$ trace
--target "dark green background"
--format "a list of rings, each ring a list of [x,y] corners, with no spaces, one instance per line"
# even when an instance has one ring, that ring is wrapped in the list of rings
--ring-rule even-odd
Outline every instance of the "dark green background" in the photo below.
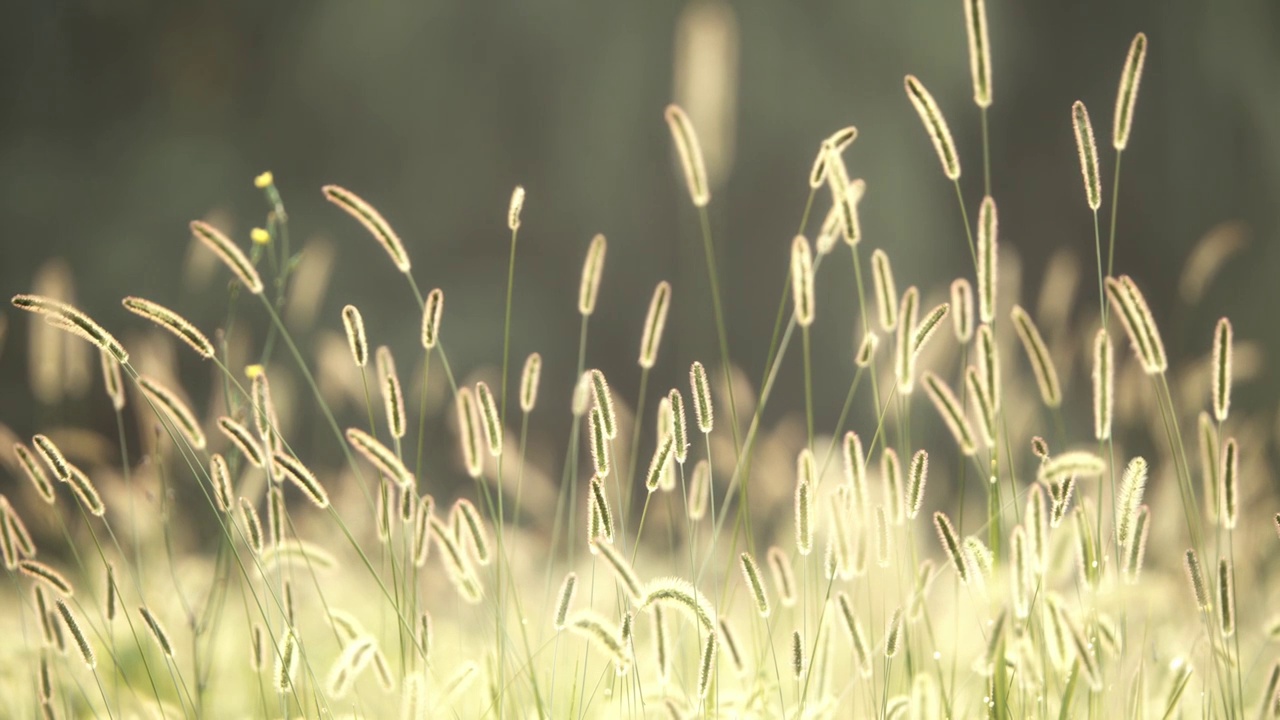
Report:
[[[117,300],[132,293],[169,303],[211,331],[225,314],[225,293],[184,294],[179,271],[189,238],[186,222],[215,210],[227,211],[242,242],[265,210],[250,178],[271,168],[292,214],[295,239],[323,233],[337,243],[339,268],[321,318],[337,329],[341,304],[357,302],[384,341],[406,354],[416,345],[417,318],[408,289],[364,231],[321,198],[320,185],[334,181],[360,193],[382,210],[407,242],[420,285],[446,289],[445,336],[459,370],[499,361],[508,195],[517,182],[528,189],[518,268],[513,357],[540,349],[546,358],[547,403],[566,404],[579,322],[574,308],[581,257],[592,234],[604,231],[612,241],[589,363],[606,368],[625,397],[634,397],[640,327],[652,285],[664,277],[675,284],[675,313],[652,388],[682,383],[689,359],[716,360],[695,216],[673,165],[661,109],[671,100],[674,27],[681,2],[189,2],[9,0],[0,30],[0,222],[4,246],[0,291],[24,292],[37,265],[55,255],[71,261],[82,306],[109,327],[132,326]],[[1123,179],[1117,267],[1138,279],[1155,306],[1175,358],[1206,353],[1214,320],[1230,313],[1240,339],[1259,339],[1274,352],[1275,279],[1280,268],[1280,5],[1270,0],[1214,2],[1035,2],[990,0],[995,104],[991,114],[993,190],[1001,209],[1001,240],[1026,260],[1024,302],[1032,303],[1048,253],[1063,246],[1077,247],[1084,263],[1085,310],[1092,312],[1092,237],[1069,120],[1072,100],[1088,103],[1102,144],[1104,192],[1109,204],[1113,155],[1107,142],[1119,70],[1134,32],[1148,32],[1150,48]],[[735,169],[711,205],[734,354],[758,378],[792,237],[807,194],[805,179],[819,140],[841,125],[856,124],[863,134],[847,155],[852,174],[869,181],[863,216],[867,246],[889,249],[900,283],[935,289],[970,268],[953,193],[901,89],[905,72],[919,75],[950,119],[967,171],[963,180],[971,209],[980,197],[980,146],[959,0],[800,3],[753,0],[734,4],[741,34]],[[847,261],[819,281],[817,374],[840,390],[819,392],[821,418],[834,415],[849,375],[853,309]],[[1210,226],[1235,218],[1248,224],[1252,241],[1195,309],[1176,304],[1176,281],[1190,247]],[[10,332],[0,363],[0,418],[25,434],[36,429],[25,384],[25,320],[10,312]],[[1276,382],[1270,377],[1236,399],[1243,406],[1273,412]],[[779,405],[800,408],[798,365],[782,384]]]

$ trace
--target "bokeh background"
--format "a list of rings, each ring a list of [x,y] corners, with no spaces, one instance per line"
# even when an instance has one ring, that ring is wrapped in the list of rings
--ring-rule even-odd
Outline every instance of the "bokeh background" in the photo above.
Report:
[[[445,333],[454,365],[465,370],[498,363],[507,252],[506,207],[514,184],[528,188],[517,271],[513,358],[542,351],[551,413],[567,407],[578,328],[575,307],[580,260],[593,233],[609,236],[608,264],[588,364],[603,367],[626,398],[635,397],[640,327],[652,288],[662,278],[674,283],[675,310],[651,388],[681,384],[690,358],[717,361],[698,226],[673,159],[661,109],[675,98],[689,106],[719,169],[711,207],[733,353],[752,378],[759,378],[817,143],[836,128],[855,123],[862,133],[847,155],[852,175],[869,183],[862,209],[866,245],[890,251],[900,285],[936,289],[971,269],[954,196],[901,87],[904,73],[918,74],[939,100],[959,143],[971,213],[981,197],[980,131],[971,91],[960,1],[691,3],[451,2],[152,2],[141,0],[10,0],[0,35],[0,215],[3,231],[0,288],[6,295],[30,290],[34,273],[51,258],[65,258],[79,304],[110,328],[138,326],[118,305],[121,295],[138,294],[170,304],[210,331],[226,316],[224,275],[193,281],[188,220],[211,217],[243,243],[268,210],[251,178],[270,168],[289,209],[294,239],[327,241],[335,269],[312,325],[299,328],[304,345],[340,326],[338,309],[349,301],[362,307],[375,340],[409,356],[417,342],[417,313],[409,290],[365,231],[321,198],[322,183],[341,183],[378,206],[406,240],[420,286],[446,290]],[[1052,253],[1069,248],[1082,262],[1080,313],[1094,313],[1092,224],[1084,200],[1069,117],[1072,100],[1088,103],[1103,150],[1104,224],[1109,215],[1114,154],[1107,143],[1120,68],[1134,32],[1148,33],[1150,49],[1122,181],[1117,269],[1132,274],[1149,294],[1175,358],[1204,356],[1218,315],[1234,318],[1237,336],[1277,353],[1275,282],[1280,272],[1280,4],[1267,0],[1191,3],[1086,1],[1035,3],[989,0],[995,100],[991,116],[993,193],[1000,205],[1002,247],[1023,259],[1023,304],[1034,305]],[[820,419],[835,417],[851,372],[854,309],[852,277],[845,260],[820,278],[815,358]],[[9,330],[0,359],[0,417],[24,436],[54,415],[32,396],[24,319],[7,310]],[[1244,242],[1193,307],[1178,295],[1182,269],[1197,240],[1224,222]],[[1269,417],[1276,411],[1276,377],[1264,371],[1236,395],[1238,406]],[[695,32],[693,65],[715,67],[709,85],[682,85],[683,32]],[[799,365],[792,365],[774,398],[780,412],[802,408]]]

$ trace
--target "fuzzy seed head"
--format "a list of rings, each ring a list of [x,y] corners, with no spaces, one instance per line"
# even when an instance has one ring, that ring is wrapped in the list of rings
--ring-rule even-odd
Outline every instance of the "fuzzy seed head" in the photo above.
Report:
[[[421,341],[424,349],[430,350],[436,346],[439,340],[439,333],[443,307],[443,290],[436,288],[428,293],[424,303],[423,317],[421,331]]]
[[[946,177],[953,181],[958,180],[961,174],[959,158],[948,126],[933,97],[914,75],[906,75],[904,81],[904,86],[908,97],[920,118],[934,145]]]
[[[710,202],[710,193],[704,161],[699,142],[691,121],[683,110],[675,104],[670,104],[665,111],[665,117],[675,145],[693,204],[697,207],[704,207]]]
[[[220,231],[207,223],[199,220],[190,222],[190,228],[194,236],[216,255],[250,293],[257,295],[262,293],[264,286],[257,270],[236,244]]]
[[[542,359],[540,353],[534,352],[527,357],[522,371],[520,389],[520,405],[523,413],[530,413],[535,408],[540,381],[540,376],[542,365]]]
[[[1097,212],[1101,203],[1101,188],[1096,145],[1089,115],[1083,102],[1077,100],[1072,107],[1072,120],[1088,204],[1091,210]]]
[[[1212,373],[1213,378],[1213,410],[1215,419],[1221,424],[1227,419],[1230,407],[1232,378],[1232,345],[1233,331],[1231,322],[1227,317],[1219,318],[1214,335]]]
[[[410,261],[399,237],[379,212],[361,198],[350,191],[337,185],[326,185],[322,189],[325,198],[346,212],[366,228],[383,247],[401,273],[408,274],[411,268]]]
[[[992,104],[991,65],[987,20],[984,0],[965,0],[964,7],[970,64],[975,104],[981,108],[987,108]]]
[[[670,305],[671,287],[667,281],[662,281],[655,288],[648,311],[645,322],[639,359],[639,365],[643,368],[652,368],[656,362],[657,354],[661,341]]]
[[[974,333],[973,296],[972,287],[966,278],[958,278],[950,285],[950,304],[953,327],[957,340],[962,344],[968,343]]]
[[[594,310],[604,267],[607,250],[607,240],[603,234],[597,234],[593,238],[589,246],[582,270],[579,293],[578,310],[584,316],[590,316]]]
[[[808,240],[802,235],[798,235],[793,239],[791,256],[790,273],[795,317],[798,325],[804,328],[812,324],[814,317],[814,299],[812,254]]]
[[[979,316],[983,323],[992,323],[995,317],[996,305],[996,294],[998,282],[998,213],[994,199],[990,196],[985,196],[979,210],[977,245],[978,264],[976,268],[979,300]]]
[[[883,330],[887,332],[893,330],[897,324],[898,297],[889,259],[886,253],[879,248],[872,252],[871,260],[873,275],[873,284],[877,302],[879,322]]]
[[[1132,40],[1125,63],[1117,95],[1113,128],[1113,146],[1121,152],[1126,148],[1131,128],[1134,108],[1143,71],[1147,46],[1147,36],[1139,31]]]

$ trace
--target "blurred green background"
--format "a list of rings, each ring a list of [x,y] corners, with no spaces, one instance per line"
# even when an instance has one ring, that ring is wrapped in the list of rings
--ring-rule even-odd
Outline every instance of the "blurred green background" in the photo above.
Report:
[[[673,281],[675,309],[651,389],[682,385],[689,359],[717,360],[697,222],[672,156],[661,109],[674,98],[677,26],[687,3],[455,2],[149,2],[141,0],[10,0],[0,32],[0,214],[5,238],[0,290],[26,292],[38,265],[54,256],[69,260],[81,306],[110,328],[137,327],[118,298],[136,293],[171,305],[210,332],[223,321],[226,295],[221,281],[194,291],[182,281],[190,219],[211,216],[243,243],[267,211],[251,178],[272,169],[290,213],[295,242],[322,235],[335,243],[337,271],[318,317],[335,330],[343,303],[362,307],[373,337],[409,357],[419,332],[411,294],[365,231],[321,198],[322,183],[344,184],[378,207],[406,241],[420,286],[446,290],[445,338],[459,370],[500,362],[508,196],[516,183],[528,188],[519,252],[513,359],[539,349],[553,413],[567,405],[579,325],[575,307],[581,258],[594,232],[609,236],[608,264],[588,364],[603,367],[627,399],[635,396],[640,325],[655,282]],[[1033,306],[1049,254],[1066,246],[1078,251],[1083,270],[1079,313],[1094,312],[1092,224],[1083,196],[1068,110],[1076,98],[1090,106],[1102,150],[1106,223],[1114,157],[1108,141],[1119,70],[1134,32],[1146,31],[1150,49],[1122,181],[1117,269],[1132,274],[1149,294],[1174,358],[1207,353],[1215,318],[1230,313],[1239,339],[1261,340],[1274,355],[1275,282],[1280,273],[1280,4],[1270,0],[1203,3],[989,0],[995,100],[991,116],[993,188],[1001,213],[1001,243],[1025,259],[1023,302]],[[981,155],[960,0],[780,3],[755,0],[718,6],[732,22],[732,172],[715,188],[711,208],[734,355],[758,379],[818,143],[835,128],[855,123],[862,134],[847,155],[851,174],[869,183],[862,207],[865,244],[891,252],[900,290],[913,283],[935,291],[971,269],[953,192],[901,88],[904,73],[916,73],[933,92],[951,123],[967,171],[962,179],[971,213],[981,197]],[[851,370],[854,305],[846,259],[820,277],[815,372],[834,389],[818,393],[820,417],[835,417]],[[1214,225],[1242,221],[1249,241],[1194,309],[1177,300],[1178,276],[1194,243]],[[9,333],[0,363],[0,416],[23,435],[37,429],[26,378],[25,320],[10,312]],[[1236,398],[1241,407],[1273,413],[1278,382],[1269,376]],[[778,408],[801,407],[799,366],[781,381]]]

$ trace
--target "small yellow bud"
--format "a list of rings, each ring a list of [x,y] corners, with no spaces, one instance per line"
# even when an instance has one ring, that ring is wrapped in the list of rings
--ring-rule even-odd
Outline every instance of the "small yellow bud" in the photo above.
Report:
[[[245,367],[244,373],[247,378],[251,380],[259,376],[265,371],[261,364],[252,364]]]
[[[264,245],[269,243],[271,238],[270,233],[264,229],[255,227],[250,231],[251,239],[255,244]]]
[[[274,179],[273,175],[269,170],[255,177],[254,182],[255,188],[264,189],[274,184]]]

